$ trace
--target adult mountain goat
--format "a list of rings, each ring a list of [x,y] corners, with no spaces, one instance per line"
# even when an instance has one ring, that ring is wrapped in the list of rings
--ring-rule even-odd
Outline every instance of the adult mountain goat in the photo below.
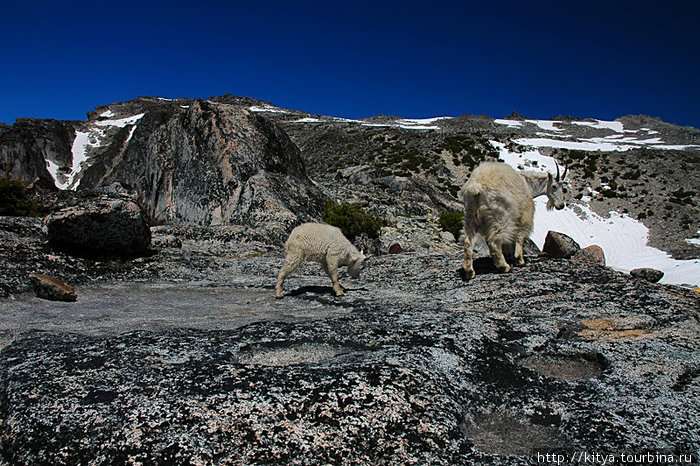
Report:
[[[279,273],[275,290],[277,299],[283,297],[282,285],[286,277],[300,266],[303,261],[312,261],[320,263],[331,279],[336,297],[345,294],[338,280],[338,266],[348,266],[348,273],[352,278],[357,278],[366,261],[365,257],[343,234],[339,228],[325,224],[313,223],[305,223],[294,228],[285,244],[285,261]]]
[[[502,272],[508,272],[511,268],[505,260],[503,253],[504,246],[513,247],[516,265],[524,265],[523,244],[532,231],[535,206],[532,199],[546,193],[548,198],[547,209],[562,209],[565,205],[564,195],[568,192],[565,180],[568,168],[561,177],[558,165],[556,178],[548,173],[518,172],[504,163],[486,162],[475,168],[470,178],[461,189],[460,194],[464,204],[465,255],[463,267],[468,278],[475,278],[472,259],[473,249],[473,242],[477,234],[481,234],[485,239],[495,266]]]

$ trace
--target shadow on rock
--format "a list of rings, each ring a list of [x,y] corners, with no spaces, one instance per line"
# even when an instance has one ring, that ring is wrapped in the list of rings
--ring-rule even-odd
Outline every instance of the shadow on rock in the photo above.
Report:
[[[303,286],[285,293],[288,296],[316,295],[326,295],[335,296],[334,292],[332,287],[326,286]],[[370,291],[366,288],[351,288],[343,287],[344,293],[351,293],[359,291]]]

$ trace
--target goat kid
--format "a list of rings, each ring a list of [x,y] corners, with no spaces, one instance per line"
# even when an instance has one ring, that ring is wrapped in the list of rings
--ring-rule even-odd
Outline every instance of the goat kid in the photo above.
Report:
[[[339,276],[338,267],[343,266],[348,266],[348,274],[353,278],[357,278],[364,267],[367,259],[343,234],[339,228],[325,224],[311,223],[305,223],[294,228],[285,244],[285,261],[279,273],[275,290],[277,299],[283,297],[283,284],[286,277],[300,266],[303,261],[319,262],[332,281],[333,290],[337,297],[345,294],[339,282]]]

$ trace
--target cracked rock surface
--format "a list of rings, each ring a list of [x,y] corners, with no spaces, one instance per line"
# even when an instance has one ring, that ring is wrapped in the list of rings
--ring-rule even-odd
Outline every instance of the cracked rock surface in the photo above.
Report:
[[[357,281],[340,275],[348,294],[337,299],[319,267],[307,263],[286,281],[286,298],[275,301],[273,287],[281,256],[192,258],[181,251],[135,264],[130,281],[97,281],[78,288],[78,303],[43,302],[26,293],[0,300],[5,347],[0,354],[0,456],[9,464],[330,464],[336,463],[425,464],[537,464],[536,453],[590,451],[612,454],[649,451],[696,455],[700,452],[699,294],[689,290],[639,281],[596,264],[530,257],[526,265],[506,274],[495,273],[488,258],[475,260],[476,279],[465,282],[459,274],[460,254],[402,254],[374,257]],[[156,269],[161,282],[151,280]]]

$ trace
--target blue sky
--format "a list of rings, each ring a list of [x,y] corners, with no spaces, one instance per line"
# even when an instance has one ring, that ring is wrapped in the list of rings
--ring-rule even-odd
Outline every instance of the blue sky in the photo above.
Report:
[[[697,32],[700,2],[676,1],[447,1],[207,1],[34,2],[2,1],[0,36],[0,121],[12,124],[17,117],[82,119],[97,106],[147,95],[166,97],[206,97],[228,93],[257,98],[284,107],[320,114],[356,118],[382,114],[414,118],[481,113],[500,118],[514,110],[530,118],[549,118],[559,115],[612,119],[625,114],[648,114],[676,124],[700,127],[700,52]]]

